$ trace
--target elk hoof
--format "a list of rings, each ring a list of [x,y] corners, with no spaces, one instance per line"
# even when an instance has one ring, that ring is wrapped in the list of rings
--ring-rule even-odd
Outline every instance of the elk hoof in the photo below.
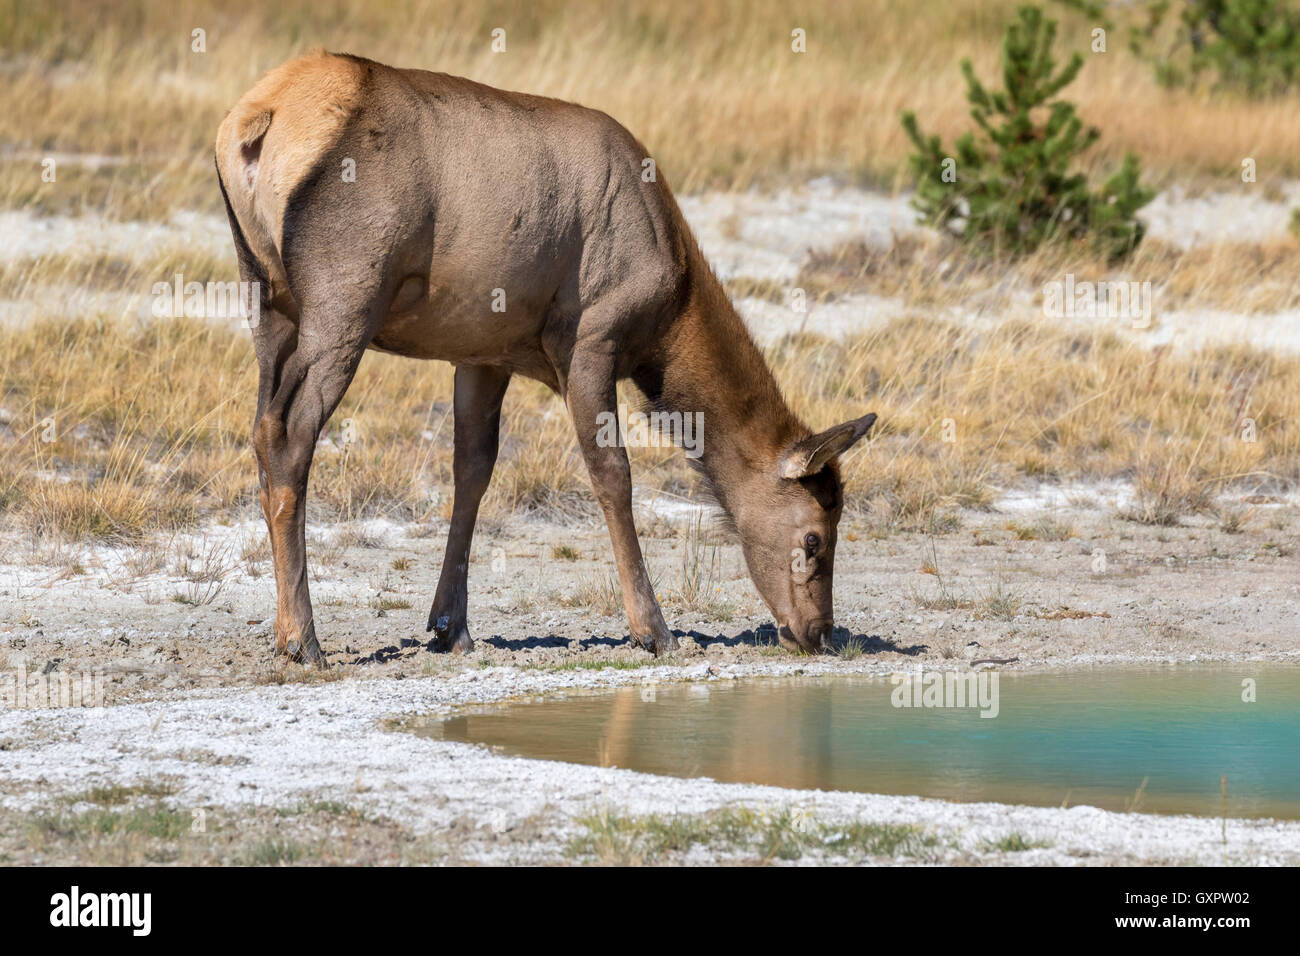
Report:
[[[428,629],[435,632],[436,636],[429,644],[430,650],[439,653],[470,653],[475,646],[465,622],[453,622],[448,615],[431,616]]]
[[[665,627],[655,632],[634,638],[645,650],[649,651],[657,658],[679,650],[679,644],[674,634]]]
[[[326,664],[325,657],[314,634],[303,640],[290,640],[285,647],[285,653],[288,658],[296,663],[313,665],[324,668]]]

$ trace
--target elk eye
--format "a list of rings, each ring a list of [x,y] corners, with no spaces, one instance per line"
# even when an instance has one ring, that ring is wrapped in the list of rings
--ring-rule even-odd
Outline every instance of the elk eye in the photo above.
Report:
[[[805,549],[809,555],[815,554],[821,543],[819,536],[814,533],[807,533],[804,539],[804,543]]]

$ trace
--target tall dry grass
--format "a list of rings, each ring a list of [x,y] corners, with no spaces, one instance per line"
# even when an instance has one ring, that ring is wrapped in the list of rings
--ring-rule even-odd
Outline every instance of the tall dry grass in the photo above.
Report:
[[[0,205],[75,211],[90,208],[125,217],[155,218],[179,208],[221,211],[211,175],[211,143],[220,118],[263,71],[316,45],[399,64],[462,74],[495,85],[577,100],[615,115],[647,144],[676,188],[735,187],[826,172],[874,182],[893,182],[909,149],[897,116],[910,107],[947,141],[970,126],[957,60],[968,55],[987,78],[996,74],[1001,34],[1018,0],[840,0],[792,8],[780,0],[630,0],[615,5],[593,0],[392,0],[286,0],[282,3],[61,0],[0,0],[0,68],[7,91],[0,129],[6,175],[0,178]],[[1293,121],[1295,98],[1250,101],[1163,90],[1116,38],[1109,53],[1094,54],[1068,94],[1105,134],[1091,161],[1100,168],[1135,150],[1157,179],[1209,177],[1235,182],[1243,157],[1256,159],[1262,185],[1300,172],[1300,129]],[[104,154],[115,161],[94,168],[65,162],[54,185],[40,182],[39,159],[59,153]],[[1062,52],[1088,49],[1090,23],[1059,10]],[[791,30],[806,30],[807,53],[791,52]],[[506,29],[506,52],[491,52],[492,29]],[[195,29],[206,30],[206,53],[190,51]]]
[[[1046,245],[1019,259],[974,255],[959,243],[933,232],[898,235],[888,247],[854,239],[827,249],[810,251],[794,284],[816,302],[854,293],[897,297],[911,309],[956,308],[979,312],[1024,310],[1027,298],[1034,307],[1042,304],[1042,290],[1047,282],[1060,282],[1068,272],[1076,282],[1150,282],[1154,322],[1161,314],[1184,309],[1218,309],[1238,314],[1283,312],[1300,308],[1300,242],[1291,236],[1260,241],[1224,241],[1184,248],[1163,240],[1146,238],[1123,263],[1109,263],[1081,243]],[[735,277],[728,283],[733,294],[789,302],[790,288],[759,277]]]
[[[794,336],[773,349],[774,369],[803,418],[819,425],[870,409],[880,414],[879,432],[866,450],[853,452],[844,470],[850,477],[850,507],[865,508],[881,528],[927,529],[946,509],[987,505],[995,487],[1026,479],[1053,481],[1115,479],[1132,481],[1140,494],[1135,519],[1166,524],[1207,507],[1225,486],[1272,490],[1293,486],[1300,477],[1300,398],[1295,391],[1300,359],[1233,345],[1186,353],[1160,348],[1149,350],[1104,332],[1070,332],[1035,323],[1010,322],[985,331],[913,316],[898,320],[877,331],[843,342]]]
[[[1018,321],[981,331],[916,316],[844,341],[810,335],[790,336],[768,349],[773,368],[797,412],[818,428],[873,409],[882,417],[875,437],[845,463],[850,508],[882,531],[949,527],[943,516],[959,507],[986,507],[999,486],[1022,480],[1127,479],[1139,489],[1136,519],[1165,524],[1207,507],[1225,486],[1264,492],[1300,483],[1300,359],[1236,346],[1187,353],[1143,348],[1105,333],[1070,332]],[[248,440],[256,378],[246,330],[184,318],[150,322],[48,321],[0,330],[0,507],[5,521],[39,534],[118,540],[204,521],[256,514],[254,468]],[[326,429],[311,477],[311,506],[319,514],[349,518],[384,514],[415,522],[447,513],[451,497],[451,374],[446,365],[368,353],[351,389]],[[485,505],[487,512],[595,513],[564,406],[539,385],[518,380],[507,394],[500,463]],[[639,486],[689,493],[696,481],[679,454],[666,449],[631,449]]]
[[[50,320],[0,330],[0,512],[36,534],[129,541],[151,531],[256,514],[256,483],[248,436],[255,401],[256,371],[247,331],[205,320],[179,319],[147,322]],[[449,513],[451,498],[451,370],[441,363],[418,363],[370,353],[318,445],[310,488],[315,511],[344,519],[384,514],[415,521]],[[543,398],[547,390],[521,380],[507,398],[502,461],[485,507],[489,511],[571,513],[589,508],[587,485],[562,407]]]
[[[223,114],[263,71],[316,45],[585,102],[617,116],[648,145],[677,189],[748,186],[828,172],[863,181],[894,181],[908,150],[897,115],[908,106],[948,140],[970,124],[956,60],[969,55],[986,77],[994,72],[1003,28],[1017,0],[844,0],[793,10],[778,0],[575,2],[291,0],[276,4],[0,0],[0,73],[6,92],[0,123],[0,206],[158,221],[178,210],[222,211],[211,165],[211,140]],[[882,529],[936,526],[953,507],[986,505],[998,484],[1020,479],[1127,478],[1138,487],[1140,520],[1167,521],[1205,507],[1222,486],[1283,487],[1299,481],[1297,359],[1240,347],[1194,352],[1149,351],[1113,337],[1010,322],[993,331],[936,322],[934,306],[971,305],[996,314],[1012,294],[1069,270],[1094,279],[1111,273],[1059,248],[1012,267],[957,258],[938,241],[906,241],[884,254],[849,246],[810,260],[799,282],[816,297],[866,290],[900,296],[916,315],[852,340],[792,337],[769,349],[779,379],[806,420],[818,427],[873,409],[882,415],[879,434],[847,464],[852,502]],[[36,304],[36,322],[0,328],[0,515],[35,532],[84,539],[131,539],[154,530],[255,511],[253,467],[246,439],[256,383],[246,331],[188,320],[139,322],[125,305],[80,308],[54,304],[53,290],[64,286],[135,299],[177,271],[191,281],[233,279],[233,259],[195,246],[157,250],[58,250],[35,259],[0,259],[0,298]],[[327,432],[312,475],[312,507],[344,518],[386,512],[416,521],[447,513],[451,495],[451,373],[445,366],[370,354]],[[1105,134],[1092,159],[1099,167],[1134,149],[1157,178],[1233,182],[1243,156],[1257,159],[1261,190],[1300,169],[1300,135],[1291,98],[1251,102],[1161,90],[1143,66],[1115,47],[1091,59],[1069,95]],[[593,511],[564,408],[535,383],[516,382],[507,398],[501,460],[485,509],[570,515]],[[1186,252],[1148,241],[1126,270],[1162,283],[1163,304],[1275,310],[1300,306],[1296,243],[1240,244]],[[695,481],[678,456],[651,449],[632,451],[639,482],[653,488],[690,494]],[[1084,47],[1088,24],[1063,16],[1062,47]],[[59,156],[57,182],[41,182],[40,159]],[[491,29],[506,29],[507,52],[491,53]],[[807,54],[791,53],[790,32],[807,31]],[[194,29],[205,29],[207,53],[190,51]],[[1257,441],[1240,440],[1244,418],[1256,421]],[[785,295],[761,275],[748,284]]]

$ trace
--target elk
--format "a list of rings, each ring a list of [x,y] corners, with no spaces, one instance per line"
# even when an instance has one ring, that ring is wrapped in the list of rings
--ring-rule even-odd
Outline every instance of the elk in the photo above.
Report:
[[[264,76],[230,111],[218,130],[215,159],[243,281],[259,288],[260,318],[252,329],[259,379],[253,436],[261,502],[272,547],[277,597],[275,651],[301,662],[323,663],[308,590],[305,536],[306,484],[316,442],[368,348],[454,365],[454,498],[444,558],[428,622],[431,650],[468,652],[474,647],[467,625],[467,574],[476,515],[496,463],[502,399],[514,374],[539,380],[564,399],[611,539],[631,638],[658,656],[678,648],[651,587],[634,524],[630,466],[622,444],[599,440],[601,415],[615,410],[617,382],[630,378],[654,408],[702,415],[707,430],[696,466],[739,535],[750,576],[776,620],[782,645],[811,652],[827,649],[832,629],[832,571],[843,493],[837,458],[865,435],[877,417],[872,413],[814,434],[791,412],[757,346],[710,268],[645,148],[609,115],[568,102],[500,90],[447,74],[389,67],[360,57],[318,51],[285,63]]]

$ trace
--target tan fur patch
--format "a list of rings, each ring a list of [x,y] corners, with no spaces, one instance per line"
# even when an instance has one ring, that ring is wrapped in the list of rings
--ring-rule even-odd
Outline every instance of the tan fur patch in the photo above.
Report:
[[[354,61],[318,49],[270,71],[237,103],[220,126],[216,144],[217,162],[233,208],[253,252],[264,262],[277,262],[281,248],[284,210],[290,196],[315,165],[320,156],[334,146],[361,99],[362,67]]]
[[[237,121],[236,131],[240,144],[245,148],[253,146],[268,130],[273,114],[270,109],[263,109],[254,111],[241,117]]]
[[[270,533],[275,571],[277,598],[277,612],[275,624],[276,644],[278,649],[283,650],[288,642],[301,640],[302,634],[292,612],[292,586],[285,563],[293,545],[292,539],[297,497],[291,488],[273,488],[268,498]]]

